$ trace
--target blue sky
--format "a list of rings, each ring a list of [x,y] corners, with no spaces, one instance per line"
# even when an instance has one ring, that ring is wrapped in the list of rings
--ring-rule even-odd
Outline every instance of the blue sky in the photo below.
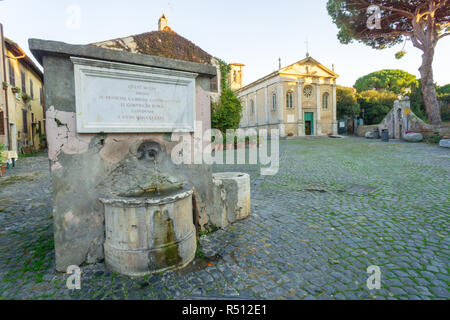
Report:
[[[402,45],[386,50],[375,50],[361,44],[341,45],[336,38],[337,29],[326,12],[326,0],[282,0],[278,1],[230,0],[223,1],[207,0],[129,0],[125,1],[101,0],[0,0],[0,22],[4,24],[5,35],[18,43],[28,52],[28,38],[35,38],[64,41],[68,43],[83,44],[135,34],[156,30],[159,17],[164,12],[169,20],[169,24],[175,31],[193,42],[209,53],[230,62],[245,63],[244,82],[249,83],[277,69],[279,57],[285,66],[304,58],[306,51],[306,40],[308,39],[311,56],[329,68],[334,62],[336,71],[340,76],[338,84],[352,86],[357,78],[371,72],[387,68],[398,68],[419,76],[418,69],[421,62],[421,52],[408,42],[406,46],[407,55],[401,60],[396,60],[393,55],[402,49]],[[446,57],[450,51],[450,38],[446,37],[438,43],[434,64],[435,81],[440,85],[450,83],[450,66]],[[80,7],[80,17],[78,27],[73,12],[68,9],[72,6]]]

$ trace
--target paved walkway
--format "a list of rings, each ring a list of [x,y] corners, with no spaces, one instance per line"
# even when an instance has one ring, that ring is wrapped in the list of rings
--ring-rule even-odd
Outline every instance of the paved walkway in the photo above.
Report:
[[[252,213],[249,218],[230,227],[202,237],[200,251],[195,262],[184,271],[167,273],[136,279],[105,272],[103,264],[82,267],[82,290],[70,291],[65,287],[66,275],[54,272],[53,242],[52,237],[50,180],[48,174],[48,162],[44,155],[18,161],[16,170],[8,170],[8,176],[0,179],[0,299],[36,298],[41,299],[180,299],[201,297],[205,298],[286,299],[449,299],[449,268],[450,150],[431,145],[396,142],[385,143],[355,138],[341,139],[322,138],[281,141],[281,167],[277,176],[260,177],[258,168],[252,166],[230,167],[216,167],[217,171],[246,171],[252,175]],[[374,264],[381,268],[381,290],[368,290],[366,268]]]

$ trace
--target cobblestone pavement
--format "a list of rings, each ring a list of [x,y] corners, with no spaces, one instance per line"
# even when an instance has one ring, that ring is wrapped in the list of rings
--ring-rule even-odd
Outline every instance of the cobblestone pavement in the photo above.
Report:
[[[103,263],[82,267],[82,288],[78,291],[70,291],[64,286],[68,275],[55,273],[52,235],[50,181],[48,174],[48,162],[43,154],[36,158],[20,159],[16,169],[8,170],[7,176],[0,179],[0,297],[5,299],[165,299],[211,298],[260,299],[449,299],[449,266],[450,152],[446,149],[424,144],[413,144],[396,141],[388,143],[355,138],[341,139],[320,138],[281,141],[281,168],[276,176],[260,177],[255,166],[217,167],[216,171],[246,171],[252,175],[252,213],[250,217],[227,228],[202,237],[197,259],[187,269],[136,279],[105,272]],[[368,290],[366,268],[374,264],[381,268],[381,290]]]

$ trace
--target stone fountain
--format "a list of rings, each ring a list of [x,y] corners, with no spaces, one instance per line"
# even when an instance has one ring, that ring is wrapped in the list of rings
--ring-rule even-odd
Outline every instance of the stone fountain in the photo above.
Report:
[[[90,45],[75,45],[53,41],[30,39],[29,46],[36,59],[43,65],[45,74],[46,129],[53,195],[53,216],[56,271],[65,272],[75,265],[92,264],[105,261],[106,268],[125,275],[140,276],[171,269],[182,268],[194,259],[196,248],[196,231],[208,225],[225,228],[228,224],[247,217],[250,212],[250,177],[245,174],[213,174],[210,164],[195,161],[179,163],[173,161],[172,154],[181,155],[179,144],[185,145],[185,139],[192,141],[186,145],[205,146],[209,145],[210,133],[206,132],[211,126],[211,82],[217,80],[217,70],[215,66],[95,47]],[[179,133],[184,134],[180,143]]]
[[[196,250],[196,231],[193,221],[193,208],[192,204],[193,186],[189,183],[158,171],[158,161],[160,161],[161,147],[158,143],[151,141],[146,141],[139,146],[135,160],[128,164],[129,170],[125,176],[122,171],[117,175],[113,173],[102,185],[105,190],[109,189],[108,193],[99,199],[104,206],[105,220],[105,236],[104,251],[106,268],[111,271],[131,276],[140,276],[184,267],[194,259]],[[130,179],[134,182],[130,185]]]
[[[60,42],[33,39],[29,41],[31,51],[45,69],[46,121],[53,194],[53,212],[56,266],[57,271],[66,272],[70,266],[105,262],[106,268],[124,274],[137,276],[182,267],[194,258],[196,247],[196,226],[205,226],[213,212],[212,169],[208,164],[175,164],[171,159],[172,151],[180,142],[171,138],[174,132],[182,132],[192,139],[210,128],[210,91],[211,79],[217,76],[217,68],[210,65],[107,49],[88,45],[74,45]],[[196,212],[194,225],[193,202],[193,187],[195,196]]]

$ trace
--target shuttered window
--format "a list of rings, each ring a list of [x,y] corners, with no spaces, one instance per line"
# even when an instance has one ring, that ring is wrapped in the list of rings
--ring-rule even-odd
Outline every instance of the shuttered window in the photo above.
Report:
[[[14,87],[16,85],[15,80],[15,72],[13,67],[10,61],[9,63],[9,79],[10,85]]]
[[[4,116],[4,112],[2,111],[0,111],[0,135],[5,135],[5,129]]]
[[[30,79],[30,93],[31,99],[34,99],[34,96],[33,83],[32,79]]]
[[[27,112],[26,110],[22,110],[23,126],[23,133],[28,133],[28,127],[27,116]]]
[[[25,95],[26,91],[26,78],[25,78],[26,76],[24,72],[21,72],[21,79],[22,87],[22,91]]]

